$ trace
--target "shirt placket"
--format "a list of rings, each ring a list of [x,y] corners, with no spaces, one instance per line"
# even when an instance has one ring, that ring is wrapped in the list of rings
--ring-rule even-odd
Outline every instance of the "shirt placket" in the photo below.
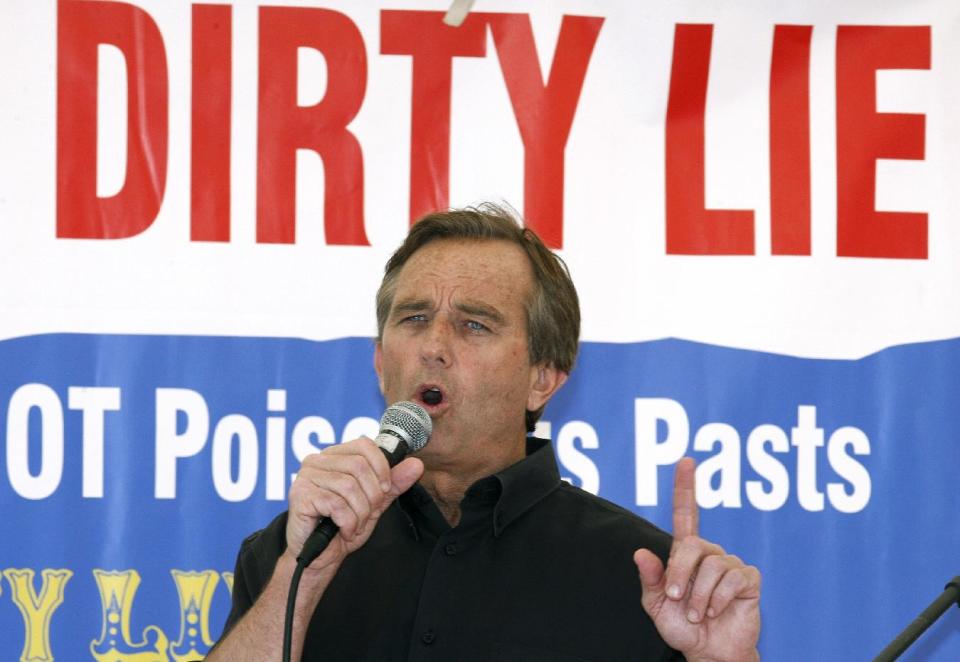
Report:
[[[465,504],[460,524],[440,534],[433,549],[426,570],[409,646],[409,661],[414,662],[429,662],[456,659],[456,651],[462,650],[467,633],[462,630],[465,602],[476,597],[471,568],[477,561],[476,557],[492,539],[492,512],[489,504]]]

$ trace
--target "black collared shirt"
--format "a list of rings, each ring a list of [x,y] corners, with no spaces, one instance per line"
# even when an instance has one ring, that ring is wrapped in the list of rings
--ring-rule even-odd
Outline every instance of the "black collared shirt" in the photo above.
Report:
[[[302,660],[324,662],[462,661],[601,662],[683,659],[664,644],[641,605],[641,586],[631,553],[645,546],[666,560],[671,536],[632,513],[561,481],[550,442],[531,438],[526,459],[471,486],[463,498],[459,525],[451,528],[425,490],[417,484],[388,508],[367,544],[346,559],[318,605],[308,631]],[[243,542],[236,566],[232,606],[225,632],[241,617],[264,588],[285,545],[286,513]]]

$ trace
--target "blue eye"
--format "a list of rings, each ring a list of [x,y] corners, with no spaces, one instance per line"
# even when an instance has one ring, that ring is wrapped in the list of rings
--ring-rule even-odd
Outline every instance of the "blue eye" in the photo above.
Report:
[[[466,326],[472,331],[483,331],[487,330],[487,327],[481,323],[475,320],[470,320],[466,322]]]

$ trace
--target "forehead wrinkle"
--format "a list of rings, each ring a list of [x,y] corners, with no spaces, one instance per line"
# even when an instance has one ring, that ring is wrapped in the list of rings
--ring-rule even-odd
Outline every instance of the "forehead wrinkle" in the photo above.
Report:
[[[527,300],[531,295],[532,268],[520,249],[500,240],[468,241],[440,239],[419,249],[404,266],[397,281],[396,298],[390,314],[397,312],[412,312],[450,307],[464,314],[481,316],[505,325],[513,313],[502,308],[504,304],[511,308],[514,297],[519,298],[524,317],[526,313]],[[499,254],[512,251],[521,257],[527,282],[521,292],[517,288],[517,278],[503,269],[505,265],[483,252],[488,247],[497,246]],[[468,249],[470,254],[457,253],[457,249]],[[490,301],[497,297],[497,305]],[[480,252],[474,251],[474,247],[480,248]]]

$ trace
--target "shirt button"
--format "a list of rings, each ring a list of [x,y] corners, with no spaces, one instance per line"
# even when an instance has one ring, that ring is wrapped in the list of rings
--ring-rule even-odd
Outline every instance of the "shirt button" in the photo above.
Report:
[[[444,550],[446,555],[451,556],[455,555],[457,552],[457,548],[456,544],[450,543],[445,546]]]
[[[435,634],[430,630],[428,630],[421,635],[421,641],[426,645],[431,645],[435,640]]]

